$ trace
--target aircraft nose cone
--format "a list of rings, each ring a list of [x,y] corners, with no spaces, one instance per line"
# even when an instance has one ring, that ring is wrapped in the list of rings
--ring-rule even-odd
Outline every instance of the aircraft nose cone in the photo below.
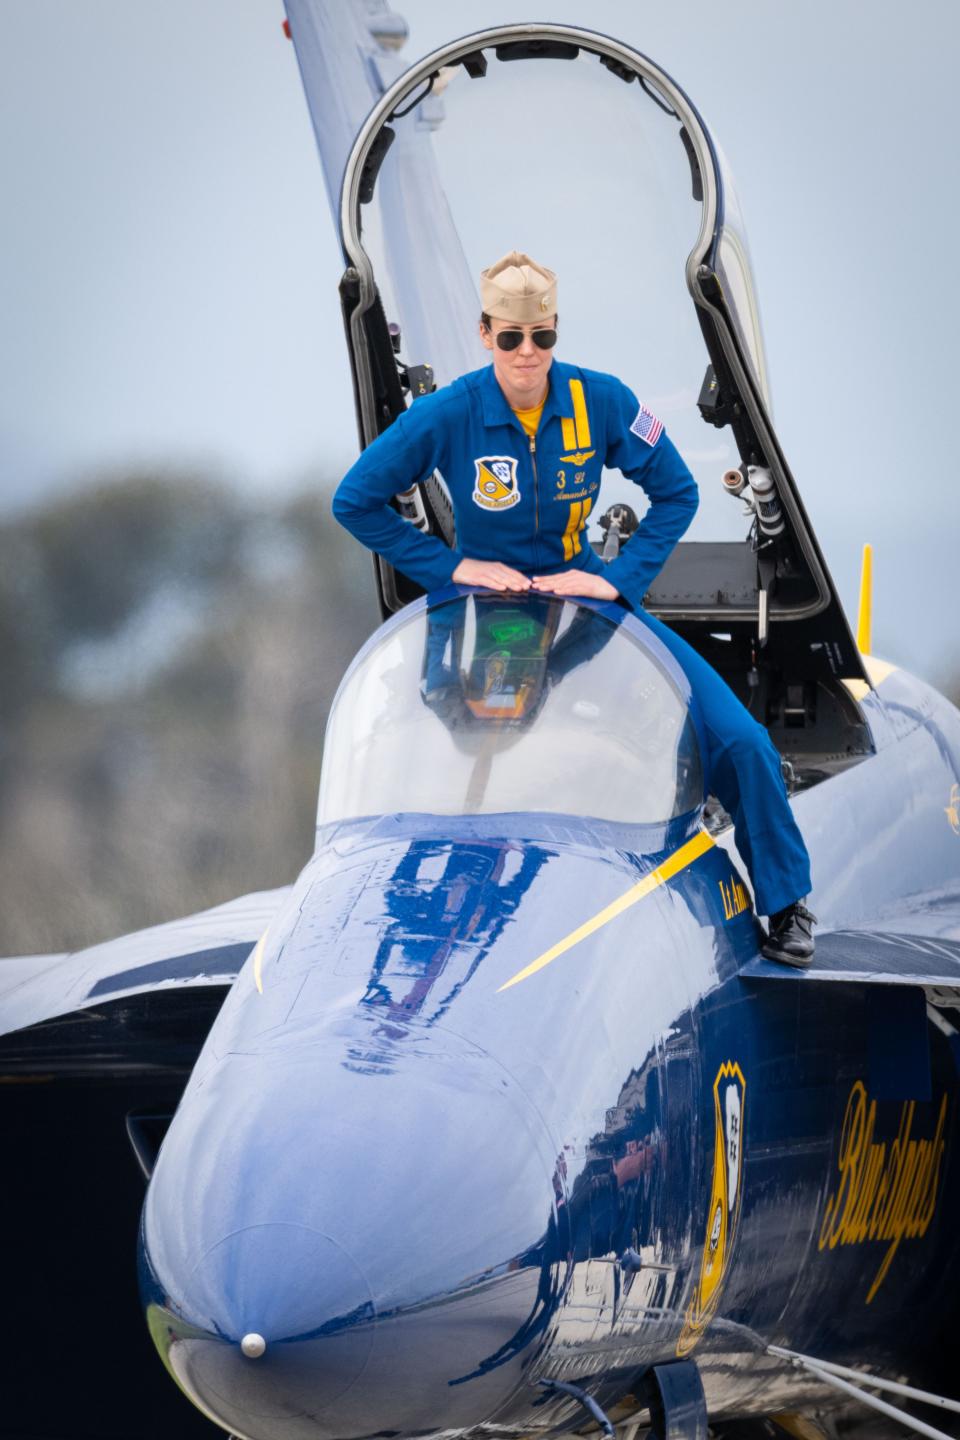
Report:
[[[422,1030],[383,1040],[378,1016],[343,1027],[323,1016],[280,1045],[271,1031],[224,1055],[183,1098],[150,1182],[142,1230],[142,1283],[150,1327],[164,1360],[196,1404],[224,1428],[250,1440],[351,1440],[388,1431],[399,1437],[483,1425],[525,1387],[525,1366],[550,1323],[565,1260],[557,1234],[557,1150],[523,1088],[485,1053],[452,1033]],[[263,1339],[263,1353],[250,1357],[251,1337]]]
[[[349,1255],[327,1236],[295,1224],[252,1225],[209,1249],[189,1281],[192,1322],[178,1322],[166,1311],[162,1326],[151,1326],[170,1370],[197,1406],[221,1426],[246,1440],[347,1440],[387,1432],[406,1437],[424,1433],[442,1417],[450,1428],[468,1428],[498,1408],[517,1386],[517,1368],[528,1340],[535,1339],[548,1312],[543,1295],[543,1255],[521,1257],[515,1270],[465,1286],[461,1292],[376,1316],[366,1277]],[[205,1310],[211,1312],[207,1324],[196,1324]]]
[[[330,1238],[298,1223],[270,1223],[249,1226],[228,1236],[207,1251],[191,1278],[191,1299],[198,1314],[208,1314],[218,1334],[184,1335],[173,1342],[168,1357],[180,1383],[207,1409],[241,1433],[249,1432],[251,1419],[292,1423],[307,1410],[315,1412],[333,1405],[352,1387],[368,1362],[373,1340],[373,1301],[364,1274],[350,1256]],[[300,1434],[296,1425],[282,1434]]]

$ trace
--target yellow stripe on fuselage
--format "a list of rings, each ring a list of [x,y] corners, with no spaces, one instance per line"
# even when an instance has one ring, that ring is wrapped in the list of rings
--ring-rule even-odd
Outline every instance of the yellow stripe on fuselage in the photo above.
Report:
[[[700,830],[693,838],[678,849],[659,866],[619,897],[500,986],[497,993],[507,989],[533,975],[571,948],[621,914],[627,909],[686,868],[713,846],[715,842],[706,831]]]
[[[582,381],[571,379],[569,384],[574,410],[574,420],[576,432],[576,447],[580,450],[588,450],[591,444],[590,431]],[[564,450],[570,450],[572,446],[567,444],[564,436]]]
[[[253,955],[253,974],[256,987],[259,993],[263,994],[262,971],[262,962],[265,943],[269,929],[264,932],[256,946]]]
[[[878,686],[891,674],[899,668],[893,664],[869,655],[861,655],[862,660],[873,685]]]
[[[848,691],[855,700],[860,702],[884,681],[891,674],[895,673],[898,667],[890,663],[862,653],[861,658],[871,684],[859,679],[847,679],[843,681]]]

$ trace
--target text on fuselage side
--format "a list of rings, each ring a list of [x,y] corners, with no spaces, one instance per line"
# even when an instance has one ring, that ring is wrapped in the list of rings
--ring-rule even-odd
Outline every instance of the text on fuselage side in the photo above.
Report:
[[[906,1101],[902,1104],[896,1138],[891,1141],[875,1140],[877,1101],[869,1099],[865,1086],[858,1080],[853,1086],[846,1106],[837,1165],[840,1182],[828,1193],[818,1243],[819,1250],[873,1242],[888,1242],[888,1247],[866,1297],[866,1304],[872,1301],[886,1277],[900,1242],[925,1236],[936,1209],[947,1112],[947,1095],[942,1096],[933,1135],[920,1139],[912,1137],[917,1101]]]
[[[751,909],[750,899],[745,887],[732,873],[728,882],[718,881],[718,886],[721,892],[725,920],[728,921]]]

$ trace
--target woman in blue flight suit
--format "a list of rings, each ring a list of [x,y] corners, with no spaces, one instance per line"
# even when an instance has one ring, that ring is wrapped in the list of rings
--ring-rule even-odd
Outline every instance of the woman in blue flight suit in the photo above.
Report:
[[[810,889],[809,858],[787,799],[778,754],[764,728],[756,723],[716,672],[693,648],[642,609],[643,596],[698,508],[697,484],[658,421],[619,379],[555,361],[557,303],[555,274],[515,251],[481,274],[481,339],[493,362],[418,400],[363,452],[335,492],[333,514],[357,539],[428,591],[454,582],[502,591],[532,591],[624,601],[676,657],[698,698],[707,732],[712,789],[734,820],[736,843],[753,880],[758,912],[770,917],[765,955],[795,965],[808,965],[813,954],[812,917],[801,902]],[[651,505],[620,557],[604,564],[587,541],[583,531],[598,496],[603,466],[619,469],[643,488]],[[458,549],[419,531],[391,509],[391,498],[436,469],[443,475],[454,505]]]

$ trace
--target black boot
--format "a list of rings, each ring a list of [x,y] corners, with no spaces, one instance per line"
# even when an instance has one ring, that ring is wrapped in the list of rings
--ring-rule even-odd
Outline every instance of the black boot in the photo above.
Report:
[[[812,934],[812,927],[816,922],[816,918],[800,900],[769,917],[769,935],[762,947],[762,954],[767,958],[800,968],[805,968],[811,964],[815,946]]]

